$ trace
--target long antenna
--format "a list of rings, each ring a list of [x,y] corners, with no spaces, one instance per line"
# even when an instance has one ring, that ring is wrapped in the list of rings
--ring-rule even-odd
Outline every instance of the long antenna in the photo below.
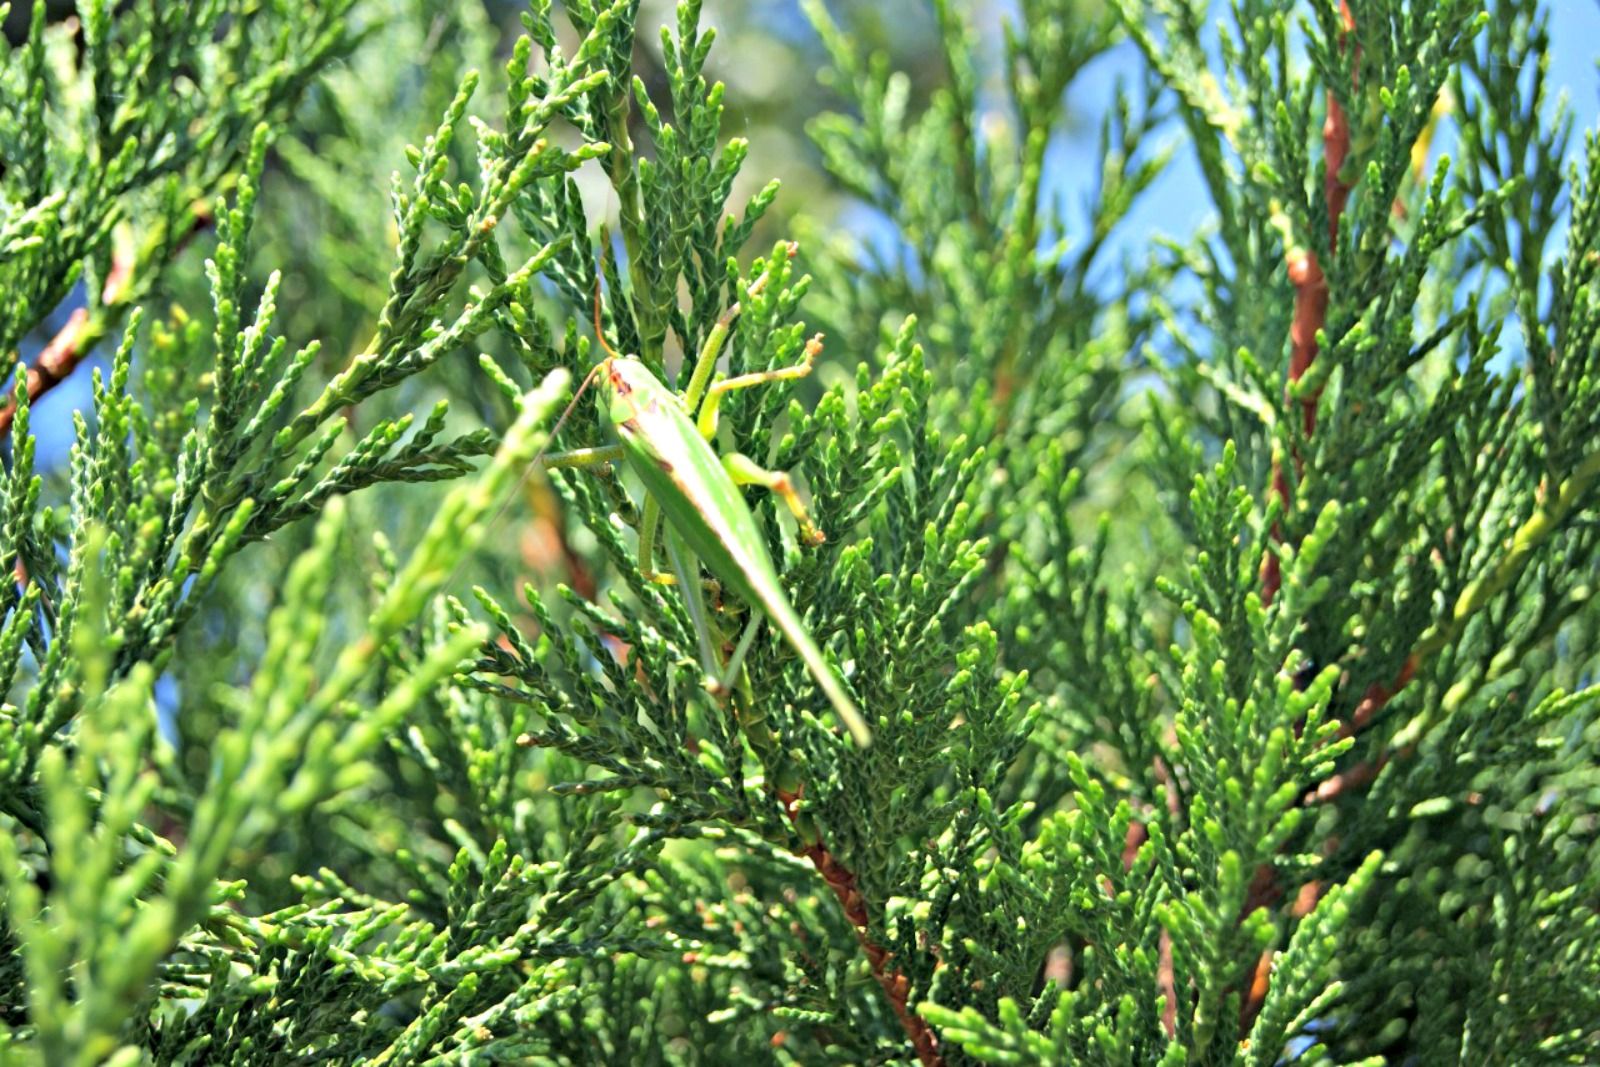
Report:
[[[594,316],[596,335],[600,345],[607,355],[590,369],[548,433],[545,444],[538,450],[496,511],[487,521],[488,528],[496,528],[514,503],[529,479],[541,466],[556,438],[599,373],[615,359],[620,358],[607,341],[601,326],[601,275],[598,270],[595,277]],[[468,562],[468,557],[462,557],[440,588],[445,592]]]
[[[603,351],[607,354],[605,359],[596,365],[596,369],[611,360],[621,358],[617,352],[609,345],[602,326],[601,307],[601,269],[597,269],[594,288],[593,305],[594,328],[597,339]]]

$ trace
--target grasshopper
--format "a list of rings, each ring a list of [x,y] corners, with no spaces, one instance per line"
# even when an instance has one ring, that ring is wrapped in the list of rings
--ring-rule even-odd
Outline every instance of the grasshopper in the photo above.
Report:
[[[739,488],[758,484],[777,494],[798,521],[802,539],[813,546],[823,541],[786,473],[765,470],[742,453],[719,456],[712,448],[722,396],[735,390],[809,374],[821,346],[820,334],[808,343],[800,364],[712,381],[717,358],[741,307],[737,302],[720,317],[703,344],[685,392],[680,397],[660,381],[636,356],[619,354],[607,343],[600,319],[598,278],[595,296],[595,333],[606,355],[585,380],[573,402],[595,381],[600,410],[617,432],[617,444],[546,455],[539,460],[546,467],[584,468],[624,461],[641,480],[647,493],[640,520],[639,561],[646,579],[682,588],[715,694],[726,696],[764,615],[800,657],[859,746],[870,743],[869,727],[785,593],[757,524]],[[718,667],[715,634],[704,603],[697,562],[756,611],[728,662]],[[672,573],[655,569],[657,534],[663,517],[667,525],[665,542]],[[765,284],[770,272],[756,280],[747,292],[753,297]]]

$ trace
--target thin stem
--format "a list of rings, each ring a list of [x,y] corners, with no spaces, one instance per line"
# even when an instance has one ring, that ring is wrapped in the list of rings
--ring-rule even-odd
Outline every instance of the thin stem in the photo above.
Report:
[[[43,348],[27,372],[27,392],[30,405],[70,376],[118,324],[133,302],[147,290],[158,260],[172,260],[210,221],[209,210],[201,203],[190,209],[191,222],[188,230],[169,246],[167,226],[160,226],[137,252],[116,251],[98,301],[76,310]],[[16,415],[15,401],[7,400],[0,408],[0,439],[9,435]]]
[[[1314,250],[1296,245],[1286,252],[1288,272],[1295,294],[1290,333],[1290,363],[1284,403],[1291,403],[1296,384],[1307,374],[1318,355],[1317,333],[1324,327],[1331,297],[1328,282]],[[1340,219],[1352,188],[1343,176],[1351,145],[1350,124],[1332,89],[1326,95],[1326,116],[1323,128],[1324,156],[1324,196],[1328,213],[1328,253],[1336,251]],[[1273,949],[1264,950],[1253,969],[1240,1009],[1239,1030],[1246,1034],[1259,1013],[1269,990]],[[1257,872],[1240,918],[1277,899],[1281,892],[1271,864],[1264,864]],[[1261,596],[1263,605],[1271,605],[1282,584],[1281,564],[1276,553],[1266,552],[1261,566]],[[1290,509],[1292,494],[1282,455],[1274,454],[1270,490],[1285,517]],[[1320,390],[1312,390],[1300,399],[1303,434],[1309,439],[1315,432]],[[1340,10],[1346,42],[1356,26],[1348,4],[1341,0]],[[1271,529],[1272,539],[1282,541],[1284,532],[1281,518]],[[1291,457],[1297,473],[1301,470],[1302,458],[1296,450]]]

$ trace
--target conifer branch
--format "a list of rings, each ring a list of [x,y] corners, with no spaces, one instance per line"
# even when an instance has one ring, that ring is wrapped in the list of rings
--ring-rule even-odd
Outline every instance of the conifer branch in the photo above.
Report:
[[[1600,132],[1577,144],[1545,63],[1565,9],[1544,0],[1239,0],[1216,22],[1210,0],[1016,0],[992,49],[962,0],[935,0],[926,27],[877,50],[849,7],[806,2],[826,54],[823,95],[788,91],[812,61],[735,6],[676,0],[658,43],[639,40],[637,0],[528,2],[519,36],[476,5],[406,0],[79,0],[71,27],[47,0],[0,57],[0,350],[13,352],[83,284],[91,299],[11,389],[1,499],[0,642],[0,1050],[36,1062],[582,1063],[651,1057],[720,1063],[1273,1064],[1292,1062],[1596,1062],[1600,1039],[1600,842],[1597,826],[1600,493]],[[625,408],[574,402],[551,454],[541,426],[598,358],[605,337],[681,397],[722,396],[715,450],[786,499],[735,483],[687,501],[636,452],[627,468],[591,467]],[[646,502],[677,531],[714,518],[746,562],[757,541],[812,648],[804,662],[731,581],[742,565],[666,537],[675,584],[651,581]],[[1115,231],[1175,150],[1193,151],[1215,225],[1131,248]],[[71,456],[38,455],[34,400],[70,372],[91,379]],[[1077,77],[1126,35],[1144,70],[1110,96],[1079,94]],[[211,258],[176,256],[196,196],[220,193]],[[872,745],[852,747],[834,719],[850,702],[871,711]],[[806,123],[825,175],[771,130]],[[633,421],[675,456],[694,439]],[[127,318],[104,370],[82,364]],[[762,180],[799,171],[804,203]]]
[[[1366,692],[1341,730],[1341,736],[1355,736],[1414,678],[1422,663],[1457,641],[1473,618],[1524,574],[1531,556],[1549,541],[1580,502],[1586,499],[1600,476],[1600,453],[1591,453],[1562,481],[1553,499],[1545,499],[1505,542],[1505,551],[1488,573],[1474,580],[1458,595],[1448,619],[1428,633],[1403,663],[1394,680],[1390,684],[1374,683]],[[1392,758],[1408,758],[1414,751],[1414,744],[1406,743],[1393,753],[1385,751],[1332,776],[1307,795],[1306,802],[1328,803],[1350,790],[1369,784]],[[1460,684],[1443,695],[1442,710],[1454,710],[1470,691]]]

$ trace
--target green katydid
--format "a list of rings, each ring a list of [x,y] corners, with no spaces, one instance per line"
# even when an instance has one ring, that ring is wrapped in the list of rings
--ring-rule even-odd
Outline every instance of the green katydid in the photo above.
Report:
[[[544,467],[588,467],[624,460],[642,482],[647,493],[640,526],[639,560],[647,579],[681,586],[713,682],[724,692],[738,673],[762,615],[772,623],[800,657],[858,744],[865,746],[871,740],[868,726],[784,591],[757,524],[738,487],[759,484],[779,495],[798,521],[802,538],[811,545],[823,541],[785,473],[764,470],[748,457],[736,453],[720,457],[712,449],[721,398],[730,391],[809,374],[820,347],[820,335],[809,342],[800,365],[711,381],[720,350],[741,307],[736,303],[715,323],[698,355],[687,389],[681,397],[668,388],[635,356],[618,354],[606,341],[600,321],[598,278],[595,296],[595,330],[606,356],[588,375],[573,402],[596,380],[600,407],[617,432],[618,444],[542,456]],[[702,598],[696,558],[719,581],[758,611],[727,663],[717,665],[712,630]],[[654,564],[657,528],[663,516],[667,522],[666,546],[674,574],[657,572]],[[771,272],[757,279],[748,292],[755,296]]]

